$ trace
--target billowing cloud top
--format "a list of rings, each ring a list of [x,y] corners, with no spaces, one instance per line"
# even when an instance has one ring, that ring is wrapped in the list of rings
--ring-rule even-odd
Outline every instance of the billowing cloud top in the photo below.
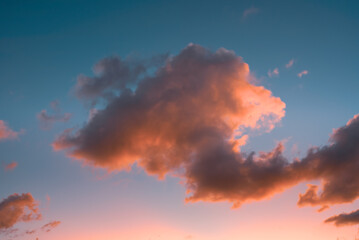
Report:
[[[26,221],[24,222],[35,220],[39,220],[41,217],[41,215],[38,208],[37,203],[34,199],[30,193],[24,193],[20,195],[15,193],[4,199],[0,203],[0,229],[6,229],[12,227],[16,223],[22,221]]]

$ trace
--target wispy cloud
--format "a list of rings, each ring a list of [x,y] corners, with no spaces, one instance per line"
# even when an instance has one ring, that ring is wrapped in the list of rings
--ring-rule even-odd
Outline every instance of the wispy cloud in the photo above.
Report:
[[[318,212],[322,212],[330,208],[329,207],[328,205],[325,205],[323,206],[316,211]]]
[[[303,76],[308,74],[309,72],[306,70],[304,70],[297,74],[298,77],[301,78]]]
[[[50,222],[42,226],[41,229],[42,230],[46,232],[49,232],[58,226],[61,222],[59,221],[54,221]]]
[[[8,163],[10,164],[5,165],[5,171],[13,170],[14,169],[18,166],[17,162],[13,161],[15,162]]]
[[[9,128],[6,123],[2,120],[0,120],[0,142],[1,140],[10,139],[14,139],[18,137],[18,135],[22,132],[16,132]]]
[[[355,225],[359,224],[359,210],[357,210],[350,213],[344,213],[334,216],[331,217],[325,220],[325,223],[333,223],[337,226],[354,225]]]
[[[284,66],[287,68],[291,68],[292,67],[294,63],[294,59],[292,59]]]
[[[280,69],[276,68],[272,70],[268,70],[268,72],[267,73],[270,78],[275,77],[279,75],[279,70]]]
[[[249,8],[244,10],[243,15],[242,13],[242,18],[243,20],[247,18],[251,15],[257,14],[259,11],[259,9],[255,7],[251,7]]]
[[[30,235],[36,233],[36,230],[27,230],[25,233],[25,234]]]
[[[10,227],[11,228],[0,228],[0,235],[8,237],[7,238],[7,239],[11,240],[16,238],[20,236],[21,234],[20,235],[19,230],[18,228],[14,228]]]
[[[45,109],[41,111],[41,112],[37,114],[37,117],[40,122],[40,124],[41,128],[45,130],[51,128],[52,125],[56,122],[66,122],[71,118],[71,114],[69,113],[67,113],[61,114],[61,110],[59,106],[59,102],[58,101],[54,101],[50,103],[51,108],[53,113],[51,114],[48,113]]]

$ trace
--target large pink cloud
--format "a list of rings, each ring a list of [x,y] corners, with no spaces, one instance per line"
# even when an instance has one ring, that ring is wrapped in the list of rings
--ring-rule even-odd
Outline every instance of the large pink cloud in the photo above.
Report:
[[[270,130],[283,118],[285,105],[280,98],[273,96],[270,90],[252,83],[248,65],[234,53],[223,48],[212,52],[198,45],[190,44],[178,54],[167,59],[163,65],[154,69],[160,61],[155,64],[139,65],[115,58],[110,58],[100,61],[100,68],[94,77],[80,76],[74,91],[80,99],[101,102],[104,108],[97,110],[83,128],[65,130],[53,144],[55,150],[65,150],[69,156],[81,160],[87,164],[112,170],[128,170],[135,162],[148,173],[162,178],[167,174],[173,174],[182,178],[188,194],[185,200],[189,202],[204,201],[229,201],[236,207],[246,202],[267,199],[277,193],[302,182],[317,180],[321,182],[320,186],[311,185],[306,193],[300,195],[298,206],[322,206],[321,210],[332,204],[351,202],[359,197],[359,153],[359,117],[355,117],[345,125],[334,132],[328,145],[320,148],[311,148],[303,159],[289,160],[282,155],[284,147],[281,143],[270,152],[251,153],[247,154],[240,151],[239,147],[245,143],[248,137],[243,130],[264,128]]]
[[[181,169],[190,170],[195,165],[202,160],[202,156],[212,148],[224,147],[229,149],[234,154],[238,154],[238,146],[242,144],[245,139],[241,132],[245,128],[263,128],[270,130],[285,115],[285,105],[279,97],[274,97],[269,90],[251,83],[249,67],[234,52],[223,49],[212,52],[198,45],[192,44],[183,49],[178,55],[168,59],[165,65],[157,69],[154,75],[138,80],[136,74],[127,73],[124,81],[121,73],[114,77],[113,63],[107,68],[106,61],[102,59],[102,74],[108,76],[107,70],[112,73],[110,86],[100,82],[105,80],[101,75],[93,78],[81,76],[75,90],[82,99],[96,96],[108,101],[105,108],[98,111],[85,127],[77,131],[68,130],[56,139],[53,145],[56,150],[66,149],[69,155],[75,158],[83,160],[89,164],[114,170],[127,169],[136,162],[149,173],[162,177],[167,173],[177,173]],[[134,82],[126,76],[135,76],[138,82],[137,88],[133,91],[124,84]],[[104,95],[115,95],[120,92],[118,96],[108,99]],[[99,86],[96,92],[92,86]],[[104,82],[108,83],[107,77]]]

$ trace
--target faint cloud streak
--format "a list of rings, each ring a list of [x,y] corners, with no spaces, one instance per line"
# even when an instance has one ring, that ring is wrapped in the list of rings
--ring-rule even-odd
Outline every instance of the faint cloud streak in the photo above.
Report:
[[[61,114],[61,110],[59,106],[59,102],[58,101],[54,101],[50,103],[51,109],[52,107],[53,114],[49,114],[45,109],[41,111],[41,112],[37,114],[37,117],[40,122],[40,127],[45,130],[46,130],[52,127],[52,125],[56,122],[66,122],[70,119],[72,115],[69,113],[67,113]]]
[[[294,63],[294,59],[291,59],[285,66],[287,69],[292,67]]]
[[[18,137],[18,135],[22,132],[16,132],[9,128],[6,123],[2,120],[0,120],[0,142],[1,140],[10,139],[14,139]]]
[[[272,70],[269,70],[267,73],[270,78],[275,77],[279,75],[279,70],[280,69],[276,68]]]
[[[15,169],[18,165],[18,163],[14,161],[15,162],[8,163],[10,164],[5,165],[5,171],[9,171]]]
[[[298,77],[301,78],[305,75],[306,75],[310,72],[306,71],[308,70],[304,70],[297,74]]]
[[[244,10],[242,16],[242,20],[247,19],[250,15],[254,15],[258,13],[259,11],[259,9],[255,7],[251,7],[249,8]]]
[[[51,231],[58,226],[61,222],[59,221],[53,221],[51,222],[50,222],[42,226],[41,229],[42,230],[46,232],[50,232]]]

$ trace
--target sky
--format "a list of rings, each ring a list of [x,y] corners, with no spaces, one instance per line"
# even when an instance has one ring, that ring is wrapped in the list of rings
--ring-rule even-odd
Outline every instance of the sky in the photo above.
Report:
[[[139,240],[232,240],[283,239],[303,240],[354,239],[358,233],[359,215],[359,96],[359,72],[357,66],[359,51],[359,2],[352,0],[278,1],[131,1],[55,0],[14,1],[2,0],[0,6],[0,239],[51,240]]]

